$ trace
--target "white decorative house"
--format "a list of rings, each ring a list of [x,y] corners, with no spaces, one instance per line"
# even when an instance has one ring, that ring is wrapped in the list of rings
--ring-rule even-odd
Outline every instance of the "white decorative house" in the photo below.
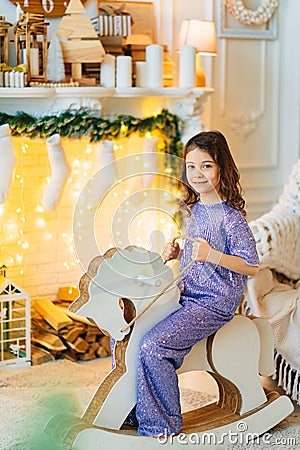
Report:
[[[0,369],[11,368],[17,368],[26,366],[31,364],[30,339],[30,295],[13,282],[4,276],[0,276]]]

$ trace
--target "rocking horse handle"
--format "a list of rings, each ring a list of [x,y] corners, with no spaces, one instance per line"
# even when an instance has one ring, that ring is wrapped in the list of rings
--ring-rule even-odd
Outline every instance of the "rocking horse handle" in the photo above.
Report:
[[[175,236],[172,241],[172,245],[174,245],[176,240],[180,239],[191,240],[189,241],[199,242],[199,239],[198,238],[194,238],[186,235],[178,234],[180,235]]]
[[[121,332],[125,332],[153,305],[162,295],[178,281],[181,277],[191,266],[195,261],[196,260],[191,260],[187,265],[169,284],[159,293],[136,315],[127,325],[120,330]]]

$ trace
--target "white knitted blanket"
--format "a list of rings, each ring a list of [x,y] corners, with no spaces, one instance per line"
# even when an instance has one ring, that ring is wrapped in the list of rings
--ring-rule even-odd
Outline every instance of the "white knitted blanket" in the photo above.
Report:
[[[249,279],[245,296],[244,307],[244,312],[267,318],[271,325],[273,330],[275,343],[275,362],[276,372],[273,378],[277,380],[278,385],[282,387],[290,396],[300,404],[300,347],[299,343],[300,335],[300,282],[293,287],[278,281],[270,269],[266,268],[259,271],[258,276]]]
[[[260,270],[257,276],[249,280],[243,305],[244,311],[269,319],[273,329],[275,341],[275,355],[276,375],[277,383],[300,404],[300,348],[299,344],[300,336],[300,194],[300,158],[293,167],[288,181],[277,203],[272,210],[249,224],[254,234],[260,259]],[[281,283],[276,279],[274,271],[287,277],[289,284]]]
[[[249,223],[256,240],[257,248],[260,259],[261,267],[268,267],[275,270],[280,273],[293,280],[300,280],[300,158],[293,167],[288,182],[285,186],[282,194],[273,209],[256,220]]]

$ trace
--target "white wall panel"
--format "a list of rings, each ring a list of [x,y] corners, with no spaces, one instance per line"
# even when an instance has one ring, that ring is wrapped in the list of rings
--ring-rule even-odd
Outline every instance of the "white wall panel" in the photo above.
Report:
[[[215,92],[212,98],[212,127],[221,130],[226,136],[242,176],[242,181],[246,194],[249,215],[254,217],[266,211],[276,202],[293,164],[299,155],[299,109],[299,85],[300,81],[299,70],[299,51],[296,42],[300,42],[299,20],[300,2],[296,0],[287,0],[281,3],[278,13],[278,39],[268,39],[230,38],[226,37],[218,38],[218,54],[214,62],[214,86]],[[250,0],[244,4],[249,7],[257,7],[258,2],[254,3]],[[215,7],[220,3],[215,0]]]

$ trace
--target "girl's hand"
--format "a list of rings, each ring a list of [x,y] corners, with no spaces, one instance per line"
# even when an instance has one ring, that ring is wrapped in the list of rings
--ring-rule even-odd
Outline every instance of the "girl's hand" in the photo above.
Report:
[[[162,257],[164,261],[165,262],[175,259],[178,257],[180,250],[179,244],[176,242],[172,243],[171,242],[167,243],[165,248],[163,252],[162,253]]]
[[[192,259],[203,262],[208,260],[208,256],[211,250],[211,246],[210,245],[205,239],[200,238],[196,240],[198,241],[197,242],[193,242],[192,249]]]

